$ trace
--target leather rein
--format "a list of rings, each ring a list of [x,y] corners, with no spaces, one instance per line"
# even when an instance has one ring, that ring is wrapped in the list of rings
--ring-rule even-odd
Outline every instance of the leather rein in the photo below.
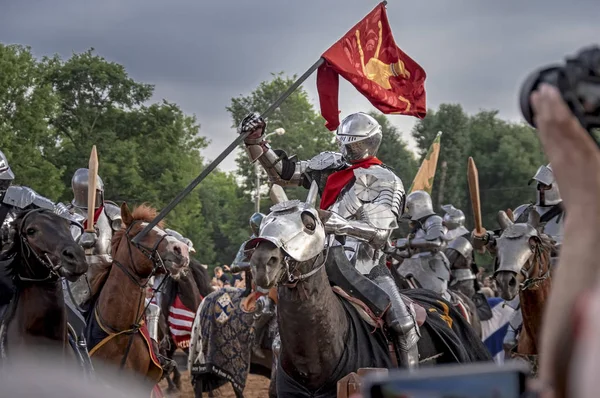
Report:
[[[131,266],[134,267],[132,246],[139,250],[147,258],[153,263],[153,268],[150,274],[145,277],[140,277],[132,272],[120,262],[114,259],[112,263],[118,267],[130,280],[140,288],[140,296],[136,313],[140,313],[139,317],[128,329],[120,331],[107,323],[101,315],[96,302],[94,310],[97,321],[102,329],[108,329],[113,335],[128,334],[130,335],[127,347],[120,364],[120,370],[124,368],[125,364],[133,342],[134,335],[139,331],[143,324],[143,319],[151,300],[150,298],[141,313],[139,312],[142,304],[146,289],[151,279],[157,272],[161,270],[168,276],[170,273],[158,252],[158,248],[162,242],[167,236],[166,232],[156,242],[152,248],[145,247],[140,243],[136,243],[132,242],[132,238],[129,234],[132,228],[140,220],[134,220],[127,228],[124,235],[128,243],[128,253]],[[158,288],[153,290],[152,298],[162,287],[167,278],[163,278]]]

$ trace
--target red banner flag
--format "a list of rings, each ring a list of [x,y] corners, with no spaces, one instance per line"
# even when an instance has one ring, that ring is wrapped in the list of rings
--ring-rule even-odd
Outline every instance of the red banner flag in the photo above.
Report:
[[[388,20],[384,3],[380,3],[377,7],[322,55],[326,62],[318,68],[317,83],[322,115],[325,119],[327,128],[332,131],[339,126],[338,96],[340,75],[353,84],[377,109],[386,114],[401,114],[424,118],[426,114],[426,97],[424,85],[426,74],[423,68],[401,50],[395,43]]]

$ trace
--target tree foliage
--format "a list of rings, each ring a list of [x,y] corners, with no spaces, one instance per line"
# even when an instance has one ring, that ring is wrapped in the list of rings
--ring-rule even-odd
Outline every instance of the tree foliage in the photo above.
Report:
[[[86,167],[92,144],[98,147],[101,176],[105,184],[107,198],[118,202],[126,201],[133,205],[147,202],[159,208],[163,207],[204,168],[202,153],[208,145],[194,116],[184,114],[176,104],[166,101],[149,103],[154,87],[131,78],[123,66],[103,59],[91,50],[62,59],[58,56],[36,59],[28,47],[0,44],[0,149],[6,154],[17,177],[16,183],[27,185],[55,201],[71,201],[70,179],[77,168]],[[474,157],[479,171],[483,219],[486,229],[496,228],[496,212],[534,201],[534,188],[527,185],[528,181],[545,159],[532,129],[527,125],[500,120],[496,111],[482,111],[474,115],[467,115],[459,104],[443,104],[436,110],[429,110],[427,117],[417,122],[411,133],[417,143],[422,158],[438,131],[443,131],[439,161],[432,194],[435,210],[441,212],[440,205],[451,203],[465,212],[470,228],[472,217],[466,175],[468,156]],[[248,219],[253,210],[250,194],[256,189],[254,170],[244,152],[237,156],[237,175],[215,171],[167,216],[167,224],[194,241],[199,260],[213,266],[231,262],[241,244],[249,235]],[[308,159],[325,150],[337,150],[334,134],[328,131],[304,89],[299,87],[268,119],[267,134],[283,127],[287,133],[268,137],[272,146],[300,159]],[[382,124],[383,140],[378,155],[383,162],[394,170],[408,189],[421,161],[408,149],[399,132],[383,114],[371,113]],[[233,98],[228,109],[235,127],[251,111],[265,111],[296,79],[279,73],[262,83],[252,93]],[[304,198],[307,193],[303,188],[287,189],[289,197]],[[261,209],[265,212],[270,201],[266,198]]]
[[[203,169],[201,152],[209,142],[201,135],[195,117],[184,114],[178,106],[167,101],[148,105],[154,86],[137,82],[130,78],[122,65],[107,61],[90,50],[65,60],[57,56],[36,60],[27,48],[18,46],[0,46],[0,61],[3,73],[0,78],[1,133],[0,144],[17,176],[17,182],[27,185],[53,200],[71,201],[70,181],[75,170],[87,166],[91,146],[96,145],[99,153],[99,173],[105,183],[105,198],[119,202],[126,201],[133,205],[147,202],[161,209]],[[217,171],[167,216],[167,224],[194,241],[198,258],[203,262],[215,265],[230,262],[249,229],[240,213],[249,202],[231,175]]]

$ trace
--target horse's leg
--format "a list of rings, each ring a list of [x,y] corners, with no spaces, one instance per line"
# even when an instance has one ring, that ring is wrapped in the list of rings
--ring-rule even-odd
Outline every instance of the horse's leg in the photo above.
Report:
[[[192,379],[192,384],[195,398],[203,398],[203,380],[202,376],[197,376]]]
[[[177,390],[180,391],[181,389],[181,373],[177,367],[175,367],[173,371],[173,375],[172,382]]]

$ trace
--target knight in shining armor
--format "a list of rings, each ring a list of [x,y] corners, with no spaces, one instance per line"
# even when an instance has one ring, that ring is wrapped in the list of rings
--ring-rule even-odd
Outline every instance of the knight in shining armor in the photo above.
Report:
[[[452,204],[441,206],[445,213],[443,219],[443,225],[447,228],[446,237],[448,240],[447,247],[444,252],[450,263],[450,287],[455,286],[461,282],[473,281],[472,294],[465,293],[468,297],[472,297],[479,289],[476,279],[477,268],[474,259],[473,247],[470,238],[470,231],[464,226],[465,220],[465,216],[462,210],[455,208]],[[453,264],[457,262],[462,264]]]
[[[96,180],[94,223],[94,232],[84,232],[79,236],[73,236],[79,245],[86,250],[86,259],[90,268],[87,275],[83,275],[78,281],[69,284],[70,291],[74,303],[85,312],[84,306],[88,303],[90,296],[90,289],[88,281],[88,275],[92,275],[112,264],[111,243],[113,234],[120,229],[122,224],[120,207],[113,202],[104,199],[104,185],[101,178],[97,175]],[[68,209],[78,221],[87,227],[87,221],[89,172],[87,168],[81,168],[75,171],[71,181],[73,199]]]
[[[255,331],[254,336],[254,343],[252,349],[254,355],[260,358],[266,358],[265,354],[262,349],[261,344],[270,322],[275,314],[276,303],[269,294],[259,296],[256,301],[256,310],[253,315],[254,319],[253,326]],[[243,249],[248,241],[246,241],[240,247],[230,269],[231,273],[245,272],[250,270],[250,253]],[[249,223],[252,233],[249,240],[258,237],[261,223],[265,215],[261,213],[256,212],[249,218]],[[251,286],[247,286],[246,289],[249,293]],[[249,281],[248,277],[246,280]]]
[[[81,233],[82,227],[73,216],[72,217],[65,205],[61,203],[56,203],[42,196],[29,187],[12,185],[15,176],[10,167],[7,158],[1,150],[0,153],[0,251],[6,249],[12,242],[11,224],[16,218],[21,211],[32,209],[47,209],[64,218],[71,221],[71,227],[72,233]]]
[[[280,150],[273,150],[265,139],[266,122],[256,113],[249,115],[241,122],[238,133],[249,133],[245,139],[246,149],[252,163],[258,161],[265,169],[271,182],[283,186],[302,186],[308,189],[313,181],[317,183],[321,197],[321,213],[327,233],[336,237],[333,245],[342,245],[351,264],[365,277],[371,273],[373,282],[390,297],[391,305],[385,316],[387,327],[395,332],[401,362],[410,367],[418,367],[418,353],[417,344],[420,334],[410,300],[404,300],[389,272],[382,274],[379,270],[385,267],[385,249],[391,233],[397,226],[403,210],[405,192],[401,180],[376,157],[382,138],[381,126],[374,118],[365,113],[351,114],[342,121],[336,132],[340,153],[324,152],[307,161],[300,161]]]
[[[516,223],[527,223],[530,211],[535,211],[539,214],[543,233],[550,236],[556,244],[556,250],[553,251],[551,261],[552,266],[556,265],[558,260],[558,256],[562,242],[563,233],[564,211],[558,185],[556,183],[551,165],[541,165],[528,184],[536,182],[536,202],[532,204],[525,204],[518,206],[512,214]],[[520,303],[518,297],[507,304],[514,308],[515,312],[509,326],[504,342],[505,347],[510,348],[516,346],[519,330],[522,324],[522,317],[520,309]],[[497,234],[491,231],[487,231],[485,235],[481,237],[472,234],[474,248],[481,248],[485,247],[491,254],[495,253]]]
[[[543,233],[550,236],[556,242],[557,250],[552,256],[552,264],[555,265],[558,259],[558,252],[562,243],[563,231],[564,211],[560,194],[559,188],[555,181],[552,169],[550,163],[546,166],[542,165],[537,171],[530,181],[530,185],[534,180],[537,184],[536,191],[537,198],[535,203],[525,204],[518,206],[513,213],[515,223],[526,223],[530,212],[534,210],[539,214]],[[491,253],[495,253],[495,240],[497,237],[492,231],[488,231],[483,237],[478,237],[473,234],[473,243],[476,248],[486,247]]]
[[[426,191],[418,190],[408,195],[406,199],[406,211],[403,217],[409,219],[412,230],[408,237],[396,240],[394,256],[404,259],[396,271],[416,286],[430,290],[441,295],[447,300],[451,299],[447,290],[450,274],[450,264],[444,252],[448,242],[447,231],[442,218],[434,212],[431,197]]]

